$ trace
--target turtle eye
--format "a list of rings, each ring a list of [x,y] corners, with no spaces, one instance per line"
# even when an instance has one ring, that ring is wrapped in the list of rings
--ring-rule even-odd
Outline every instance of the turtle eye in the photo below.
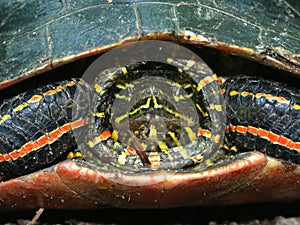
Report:
[[[159,90],[153,90],[153,95],[155,96],[159,96],[160,93]]]
[[[147,89],[147,90],[144,91],[144,93],[146,96],[150,96],[151,95],[151,91]]]
[[[158,96],[160,92],[159,91],[158,89],[153,86],[150,86],[149,88],[144,91],[144,94],[147,96]]]
[[[153,84],[150,88],[150,92],[152,93],[149,93],[153,96],[158,96],[159,95],[159,91]]]

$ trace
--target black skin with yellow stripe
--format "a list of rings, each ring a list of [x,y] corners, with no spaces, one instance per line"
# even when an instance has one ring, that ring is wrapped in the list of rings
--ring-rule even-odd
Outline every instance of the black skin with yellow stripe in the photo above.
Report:
[[[4,100],[0,106],[0,153],[3,158],[12,158],[0,161],[0,178],[4,180],[33,172],[57,162],[63,158],[71,151],[78,148],[74,137],[74,130],[80,129],[86,125],[82,112],[85,108],[87,96],[83,95],[81,99],[73,100],[76,89],[79,93],[90,93],[89,87],[81,80],[72,79],[51,84],[19,95],[13,98]],[[227,111],[228,125],[232,126],[226,130],[225,147],[233,150],[235,145],[238,149],[249,151],[261,151],[276,158],[300,164],[300,156],[298,147],[300,133],[299,114],[300,94],[298,90],[289,88],[282,84],[253,77],[240,76],[227,80],[222,86],[227,104]],[[102,97],[96,96],[101,103],[95,107],[97,113],[108,112],[114,101],[121,97],[111,97],[120,91],[117,84],[123,82],[125,86],[130,81],[111,80],[115,87],[103,92]],[[42,137],[50,136],[54,138],[48,138],[48,142],[43,145],[39,144],[36,149],[21,156],[20,153],[13,157],[12,151],[23,147],[28,143],[32,143]],[[250,127],[258,128],[285,137],[285,145],[279,141],[275,142],[268,137],[261,135],[261,130],[256,136],[246,130]],[[111,121],[103,116],[95,115],[96,121],[94,128],[100,133],[108,129],[113,132]],[[197,111],[200,123],[203,128],[209,127],[210,120],[205,116],[207,105],[201,101]],[[151,130],[146,122],[138,124],[132,123],[135,128],[134,135],[139,136],[148,135]],[[171,135],[178,135],[175,124],[171,117],[177,111],[173,109],[163,113],[170,120],[166,122],[171,124],[169,130]],[[120,155],[126,146],[121,145],[115,146],[121,140],[110,137],[103,142],[110,148],[116,147]],[[67,132],[61,132],[55,139],[55,132],[65,125],[75,122],[71,129],[65,128]],[[173,147],[174,138],[166,137],[165,142],[168,148]],[[142,151],[139,155],[143,164],[148,166],[147,158]],[[190,88],[187,84],[192,81],[184,77],[180,86],[186,85],[185,90]],[[193,96],[197,101],[206,97],[192,91]],[[153,102],[152,98],[146,98],[133,108],[138,108],[148,100]],[[149,114],[149,110],[155,112],[152,107],[146,107],[145,112]],[[171,106],[158,99],[158,104],[163,104],[167,107]],[[72,114],[74,105],[78,110],[76,115]],[[129,134],[127,139],[134,142],[134,138]],[[157,151],[163,151],[156,141]],[[129,156],[124,160],[133,161]],[[33,96],[42,96],[34,100]],[[179,118],[183,119],[183,114],[179,114]],[[152,148],[148,143],[145,148]],[[77,121],[84,121],[79,123],[75,126]],[[195,165],[193,160],[190,166]]]
[[[254,77],[239,76],[226,80],[223,86],[225,91],[224,96],[227,103],[227,113],[228,125],[225,143],[231,146],[234,145],[240,150],[245,151],[253,150],[260,151],[270,156],[287,161],[300,164],[300,90],[289,87],[285,84]]]
[[[72,114],[72,107],[76,107],[80,109],[79,101],[74,102],[74,95],[76,90],[84,93],[88,93],[88,87],[78,79],[58,82],[51,84],[20,94],[17,96],[9,99],[5,99],[0,105],[0,149],[1,157],[8,158],[0,163],[0,175],[4,180],[12,177],[16,177],[21,175],[30,173],[40,168],[44,168],[56,162],[63,157],[65,158],[68,152],[76,148],[76,143],[74,137],[73,130],[67,128],[67,132],[64,132],[62,127],[71,123],[72,119],[76,120],[80,118],[80,113],[77,115]],[[55,137],[55,132],[59,132],[59,137]]]
[[[101,154],[101,165],[105,163],[105,157],[109,152],[113,152],[113,159],[118,165],[127,146],[122,146],[122,139],[114,139],[113,129],[109,111],[114,101],[122,98],[116,96],[121,90],[119,86],[122,82],[126,85],[135,78],[141,77],[146,73],[154,77],[164,76],[175,79],[174,71],[183,76],[182,80],[184,89],[189,92],[194,91],[193,98],[198,98],[203,90],[211,91],[209,98],[214,99],[221,99],[220,93],[214,91],[218,85],[215,76],[194,76],[195,81],[194,86],[197,90],[190,90],[191,79],[179,72],[177,67],[172,66],[173,71],[167,75],[166,65],[161,69],[155,65],[156,70],[150,69],[141,73],[133,70],[144,66],[144,64],[135,64],[127,69],[133,72],[127,77],[122,67],[116,77],[108,76],[106,82],[101,82],[106,79],[101,76],[100,85],[96,85],[90,90],[85,82],[79,79],[57,82],[19,95],[10,99],[5,99],[1,104],[0,130],[1,136],[0,149],[0,175],[3,180],[27,174],[55,163],[65,158],[68,153],[78,147],[76,143],[84,142],[84,148],[92,148],[84,157],[85,159],[98,150],[97,155]],[[199,152],[200,147],[198,139],[206,139],[200,135],[197,140],[188,146],[181,149],[177,153],[171,154],[172,149],[158,149],[159,152],[165,152],[161,160],[172,161],[176,168],[195,165],[202,161],[202,156]],[[154,149],[145,154],[140,144],[134,136],[142,135],[144,131],[142,129],[144,124],[134,125],[137,129],[134,134],[129,135],[129,139],[133,142],[132,148],[137,150],[137,158],[145,168],[149,167],[148,157]],[[162,110],[157,114],[165,114],[171,127],[168,131],[171,136],[176,136],[178,132],[173,120],[172,115],[186,121],[186,116],[175,111],[168,103],[164,103],[169,110]],[[207,118],[198,119],[205,128],[217,124],[211,122],[204,106],[205,101],[199,101],[199,106]],[[139,172],[139,165],[129,156],[125,163],[134,170]],[[93,101],[97,102],[94,107],[94,111],[88,107],[91,95]],[[170,147],[174,137],[166,137],[166,147]],[[192,132],[187,129],[192,125],[183,125],[182,130],[191,133],[197,133],[196,129]],[[201,78],[210,82],[200,89]],[[144,113],[157,112],[147,105]],[[217,146],[221,144],[210,140],[205,143],[212,143],[211,146]],[[142,101],[132,108],[138,108],[145,103]],[[202,150],[206,151],[205,145],[200,141]],[[161,105],[163,101],[158,98],[156,104]],[[109,166],[115,167],[115,162],[108,162]],[[146,101],[151,100],[154,104],[154,98],[150,96]],[[139,113],[133,113],[132,117],[139,117]],[[21,117],[28,118],[19,123]],[[80,139],[75,140],[75,132]],[[113,168],[105,166],[107,171]],[[105,145],[107,152],[101,148]],[[176,88],[183,86],[177,83]],[[189,67],[193,72],[196,68]],[[222,115],[222,110],[216,113]],[[98,139],[101,139],[100,143],[96,143]],[[92,132],[86,135],[85,131]],[[103,114],[107,114],[103,120]],[[84,141],[81,137],[87,137]],[[18,140],[14,143],[14,138]],[[152,131],[158,129],[155,127]]]
[[[184,61],[184,65],[193,76],[180,69],[180,62],[175,62],[176,66],[152,62],[142,63],[136,63],[130,66],[117,70],[113,69],[105,72],[100,81],[101,87],[97,89],[95,114],[102,115],[95,118],[94,130],[89,128],[89,136],[94,137],[108,129],[112,133],[110,138],[104,141],[108,148],[103,149],[103,144],[96,138],[89,142],[89,147],[94,148],[86,154],[99,166],[105,161],[112,165],[114,169],[118,168],[122,170],[137,172],[141,170],[158,169],[179,169],[199,164],[205,157],[206,149],[213,149],[217,150],[220,146],[220,141],[216,138],[209,138],[197,134],[199,128],[207,129],[218,138],[218,131],[223,126],[217,126],[218,129],[213,129],[221,117],[221,123],[225,125],[224,114],[221,110],[217,110],[212,107],[208,107],[208,101],[213,102],[215,106],[220,104],[221,94],[217,89],[218,83],[215,75],[194,75],[200,65]],[[133,148],[137,154],[132,154]],[[205,87],[201,87],[205,81]],[[221,109],[222,106],[214,108]],[[216,115],[211,118],[211,114]]]

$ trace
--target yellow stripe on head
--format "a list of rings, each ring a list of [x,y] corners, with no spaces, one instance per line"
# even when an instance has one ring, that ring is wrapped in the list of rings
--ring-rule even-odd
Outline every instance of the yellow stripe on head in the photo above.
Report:
[[[194,141],[196,138],[196,133],[194,132],[193,131],[190,127],[184,127],[184,128],[186,131],[189,137],[190,141]]]
[[[205,85],[206,85],[214,81],[217,81],[217,77],[216,74],[211,75],[213,76],[208,76],[204,78],[199,81],[196,89],[198,93]]]
[[[99,84],[95,84],[94,86],[94,90],[95,89],[97,93],[102,94],[104,93],[104,91],[100,85]]]
[[[127,68],[126,67],[122,67],[122,71],[124,75],[128,74]]]

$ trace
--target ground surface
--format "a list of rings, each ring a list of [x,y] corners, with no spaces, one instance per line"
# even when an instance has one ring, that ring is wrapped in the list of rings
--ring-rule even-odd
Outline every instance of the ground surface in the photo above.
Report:
[[[300,202],[285,204],[262,204],[254,205],[232,206],[225,207],[191,208],[164,209],[158,210],[133,210],[111,209],[72,211],[50,210],[45,209],[40,217],[35,224],[45,225],[50,224],[79,224],[84,225],[95,224],[100,224],[104,225],[111,224],[117,225],[121,224],[142,225],[156,224],[154,225],[167,224],[172,224],[176,225],[183,224],[207,224],[211,225],[228,224],[232,225],[245,224],[245,225],[260,224],[266,225],[273,224],[279,225],[288,224],[292,225],[300,224]],[[17,224],[24,225],[29,223],[35,215],[36,209],[31,211],[13,212],[0,212],[0,224]]]

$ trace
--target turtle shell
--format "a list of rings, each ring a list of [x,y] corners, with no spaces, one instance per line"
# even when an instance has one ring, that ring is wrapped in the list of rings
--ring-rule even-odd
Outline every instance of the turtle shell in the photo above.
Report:
[[[67,77],[80,76],[84,70],[98,55],[117,47],[133,42],[144,40],[162,40],[174,42],[188,47],[197,53],[218,75],[243,74],[269,76],[297,85],[300,74],[299,50],[300,46],[300,27],[299,8],[286,1],[252,1],[202,1],[100,1],[91,3],[87,1],[52,1],[46,3],[42,1],[2,1],[0,5],[1,9],[0,58],[0,89],[2,99],[41,84],[47,80],[61,80]],[[19,209],[39,207],[73,209],[91,208],[111,206],[125,208],[161,208],[199,205],[232,204],[266,201],[283,201],[300,199],[300,166],[269,157],[259,152],[249,152],[236,154],[231,160],[211,166],[206,171],[185,173],[165,171],[145,174],[141,172],[133,175],[114,171],[108,172],[99,171],[96,165],[79,160],[66,160],[34,173],[0,183],[0,209]]]

